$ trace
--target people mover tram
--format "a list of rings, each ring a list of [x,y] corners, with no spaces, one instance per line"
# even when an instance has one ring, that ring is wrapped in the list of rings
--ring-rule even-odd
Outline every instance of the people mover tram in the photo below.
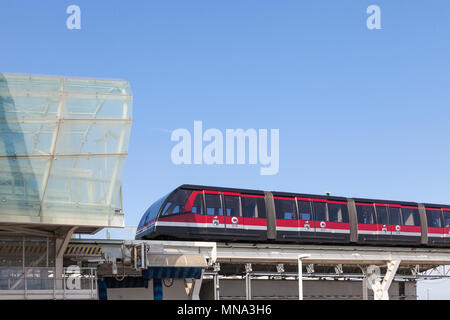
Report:
[[[367,199],[293,193],[188,185],[182,185],[152,204],[144,214],[136,232],[136,239],[208,240],[225,241],[276,242],[293,243],[321,243],[389,245],[450,247],[450,205]]]

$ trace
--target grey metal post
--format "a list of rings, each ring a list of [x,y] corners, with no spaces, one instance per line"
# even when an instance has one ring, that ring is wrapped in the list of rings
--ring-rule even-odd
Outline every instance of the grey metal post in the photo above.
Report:
[[[245,265],[246,275],[246,300],[250,300],[252,299],[251,284],[251,277],[252,267],[250,263],[248,263]]]
[[[366,276],[364,276],[362,282],[363,298],[363,300],[368,300],[368,288],[367,281],[368,281]]]
[[[220,294],[219,281],[219,277],[218,273],[215,273],[214,276],[214,294],[214,300],[220,300]]]
[[[250,273],[246,273],[246,300],[252,300],[251,283],[251,277]]]

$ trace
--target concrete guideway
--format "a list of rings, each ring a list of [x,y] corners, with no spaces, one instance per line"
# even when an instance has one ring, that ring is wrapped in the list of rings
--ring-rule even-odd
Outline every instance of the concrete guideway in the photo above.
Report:
[[[357,246],[284,245],[269,244],[217,243],[217,262],[247,262],[270,263],[275,261],[281,263],[289,263],[296,262],[299,254],[305,254],[310,256],[302,260],[306,263],[321,264],[329,263],[334,264],[356,265],[365,264],[384,264],[390,261],[397,260],[401,260],[403,265],[434,265],[434,266],[450,264],[450,249],[442,248],[381,247]]]
[[[374,299],[389,299],[388,290],[398,271],[402,268],[402,276],[419,278],[419,269],[425,270],[439,266],[450,264],[450,249],[442,248],[375,247],[367,246],[296,245],[280,244],[224,243],[220,242],[180,241],[145,240],[104,240],[72,239],[68,248],[82,246],[101,247],[101,250],[91,250],[86,252],[102,252],[101,257],[107,262],[112,264],[112,273],[117,274],[117,260],[132,265],[133,270],[144,270],[150,267],[175,267],[180,268],[193,266],[202,268],[202,275],[200,279],[185,279],[187,288],[189,288],[191,299],[199,299],[200,286],[205,275],[214,277],[215,290],[214,298],[219,299],[219,274],[222,269],[234,265],[245,266],[246,299],[252,299],[252,279],[263,276],[273,276],[273,272],[262,272],[251,268],[263,265],[276,265],[279,275],[294,277],[298,280],[298,298],[303,299],[303,289],[302,280],[306,277],[311,277],[315,265],[323,265],[333,266],[335,271],[334,276],[344,275],[343,268],[348,267],[359,269],[363,280],[363,299],[368,299],[367,289],[371,289],[374,293]],[[284,272],[284,266],[292,268],[297,266],[297,273]],[[306,265],[307,274],[303,274],[303,265]],[[405,275],[405,270],[413,274]],[[386,271],[381,275],[381,269]]]

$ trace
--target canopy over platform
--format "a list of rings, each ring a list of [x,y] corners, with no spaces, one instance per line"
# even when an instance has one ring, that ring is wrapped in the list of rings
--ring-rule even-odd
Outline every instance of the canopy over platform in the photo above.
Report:
[[[129,82],[121,80],[108,80],[9,74],[0,74],[0,230],[14,231],[30,229],[54,232],[59,228],[78,226],[76,233],[92,233],[104,227],[124,227],[124,222],[121,201],[121,183],[122,171],[126,158],[131,127],[132,97]]]

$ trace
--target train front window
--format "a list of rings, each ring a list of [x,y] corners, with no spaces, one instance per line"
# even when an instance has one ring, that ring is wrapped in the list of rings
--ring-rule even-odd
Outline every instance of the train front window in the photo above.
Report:
[[[234,196],[224,195],[224,197],[225,211],[227,216],[238,217],[240,216],[240,205],[239,198],[238,196]]]
[[[275,199],[275,207],[277,219],[293,220],[297,220],[296,206],[294,200],[279,199]]]
[[[311,204],[310,201],[300,200],[297,201],[298,205],[298,208],[300,220],[306,220],[306,221],[310,220],[314,220],[312,216]]]
[[[183,212],[184,211],[184,207],[189,197],[192,192],[191,190],[187,190],[179,189],[174,194],[170,195],[165,206],[164,205],[164,209],[162,212],[162,216],[166,216],[170,215],[179,214]]]
[[[442,213],[441,210],[435,210],[427,209],[426,211],[427,221],[428,227],[440,228],[442,225],[441,220],[442,218],[441,217]]]
[[[404,224],[404,225],[409,226],[420,226],[420,219],[418,209],[414,208],[407,208],[403,207],[402,209],[402,213]]]
[[[158,213],[161,207],[168,196],[169,195],[164,195],[166,196],[162,197],[156,201],[148,208],[140,222],[138,226],[138,228],[143,227],[143,226],[148,224],[152,221],[155,220]]]
[[[328,207],[329,221],[332,222],[342,222],[347,223],[348,221],[348,213],[347,206],[346,204],[334,203],[328,203]]]
[[[223,216],[223,211],[219,194],[205,194],[206,207],[206,211],[207,215],[219,216]]]
[[[377,224],[386,225],[390,224],[389,223],[389,218],[387,208],[386,206],[377,206],[379,205],[375,206],[376,210]]]

